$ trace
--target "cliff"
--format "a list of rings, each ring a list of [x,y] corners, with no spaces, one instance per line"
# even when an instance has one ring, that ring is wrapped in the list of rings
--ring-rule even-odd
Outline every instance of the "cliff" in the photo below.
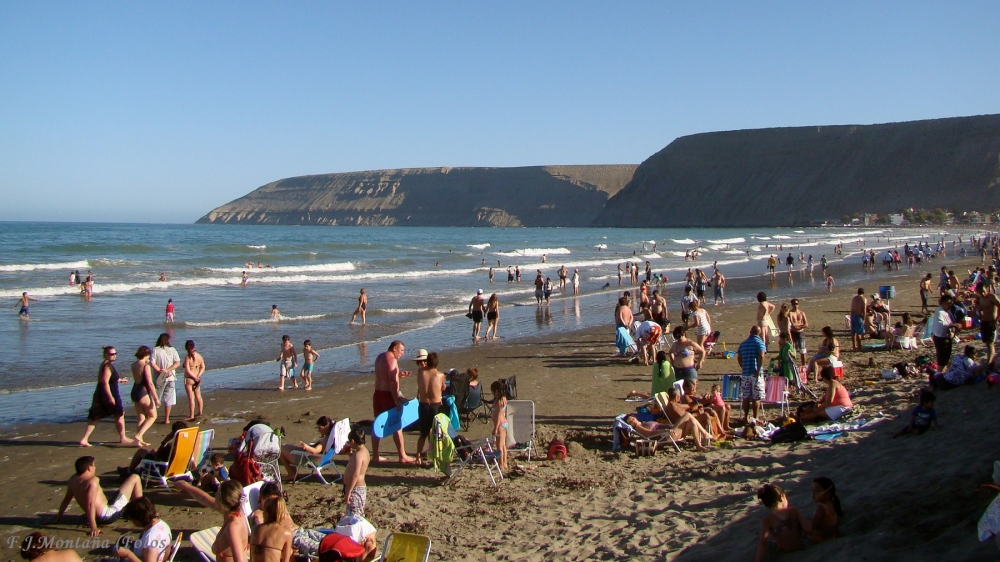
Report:
[[[589,226],[601,211],[608,198],[618,192],[632,177],[636,165],[594,165],[590,166],[553,166],[506,168],[430,168],[386,170],[302,176],[279,180],[263,186],[245,196],[213,210],[200,219],[200,223],[256,224],[379,225],[448,226]]]
[[[709,227],[801,225],[857,213],[894,213],[905,207],[981,210],[1000,209],[1000,114],[861,126],[822,126],[717,132],[680,137],[642,163],[627,186],[609,199],[593,226]]]

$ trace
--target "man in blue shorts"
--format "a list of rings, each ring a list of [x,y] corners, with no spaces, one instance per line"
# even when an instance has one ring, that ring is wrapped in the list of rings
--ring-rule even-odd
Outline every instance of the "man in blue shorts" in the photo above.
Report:
[[[856,296],[852,299],[850,309],[850,319],[852,343],[852,349],[859,350],[862,348],[861,339],[865,332],[865,317],[867,310],[864,288],[858,288]]]

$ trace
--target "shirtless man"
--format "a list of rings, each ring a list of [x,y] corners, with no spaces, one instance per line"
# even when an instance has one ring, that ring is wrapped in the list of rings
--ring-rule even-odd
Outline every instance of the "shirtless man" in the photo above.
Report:
[[[563,264],[558,271],[559,281],[559,286],[560,290],[565,290],[567,281],[568,271]]]
[[[977,302],[976,307],[980,320],[980,329],[982,340],[986,347],[987,351],[987,364],[991,364],[995,355],[995,342],[997,326],[998,312],[1000,309],[1000,299],[994,294],[988,291],[985,284],[980,284],[977,290]]]
[[[18,302],[13,308],[16,309],[20,307],[19,313],[19,317],[26,320],[30,320],[29,313],[29,301],[37,302],[37,300],[29,297],[27,292],[23,292],[21,297]]]
[[[776,306],[767,301],[767,295],[763,292],[759,292],[757,296],[758,304],[756,315],[757,325],[760,329],[760,336],[766,347],[770,339],[770,316]]]
[[[348,434],[348,445],[350,449],[350,457],[343,475],[344,493],[346,508],[346,515],[356,515],[360,517],[365,517],[366,495],[366,485],[365,476],[371,457],[365,445],[365,434],[363,429],[356,427]]]
[[[478,289],[476,294],[470,302],[468,310],[474,322],[472,336],[474,341],[478,341],[482,322],[484,316],[485,306],[485,302],[482,289]]]
[[[669,324],[667,302],[665,298],[661,296],[658,290],[654,290],[651,299],[651,306],[652,320],[656,321],[664,330]]]
[[[850,307],[850,318],[852,342],[852,349],[857,350],[861,350],[861,338],[865,331],[865,319],[867,308],[867,304],[863,288],[858,288],[857,293],[852,299]]]
[[[297,354],[293,344],[291,344],[289,335],[283,335],[281,346],[277,360],[279,363],[279,374],[281,383],[278,390],[283,392],[286,378],[291,378],[295,389],[299,389],[295,376],[295,368],[297,365]]]
[[[726,284],[726,279],[719,269],[715,269],[714,274],[711,280],[714,292],[714,305],[718,305],[721,299],[722,304],[725,305],[724,291]]]
[[[89,537],[98,537],[103,532],[97,527],[97,523],[108,524],[118,520],[121,511],[129,501],[143,496],[140,478],[137,474],[129,475],[120,487],[118,496],[110,505],[96,474],[95,458],[91,456],[84,456],[77,459],[75,463],[76,474],[70,477],[65,495],[53,523],[58,523],[72,500],[75,499],[85,513],[86,520],[90,527]]]
[[[788,315],[790,334],[793,346],[800,356],[802,366],[806,366],[806,354],[807,352],[804,339],[804,331],[808,326],[808,319],[806,313],[799,308],[799,299],[791,299],[791,308]]]
[[[687,326],[679,325],[672,330],[675,341],[671,346],[668,352],[677,380],[697,380],[697,369],[701,369],[706,356],[704,348],[694,341],[686,337]]]
[[[628,329],[630,329],[634,319],[629,303],[628,297],[622,297],[620,298],[615,310],[615,320],[616,328],[621,327]]]
[[[430,434],[435,416],[442,410],[442,396],[445,386],[445,376],[436,369],[439,361],[437,353],[429,353],[421,348],[414,360],[418,366],[417,380],[418,388],[419,436],[417,444],[417,463],[421,465],[424,454],[424,445]]]
[[[384,412],[394,408],[401,410],[405,400],[400,391],[399,379],[411,375],[411,371],[399,371],[398,360],[405,354],[405,345],[400,340],[394,340],[390,345],[387,351],[379,354],[375,361],[375,388],[373,396],[373,412],[375,417]],[[402,464],[411,464],[415,460],[405,454],[405,445],[401,429],[392,436],[399,453],[399,459]],[[373,448],[372,452],[376,463],[384,462],[388,459],[378,456],[380,439],[372,435]]]
[[[362,287],[358,300],[358,306],[354,312],[350,321],[349,324],[353,324],[356,317],[360,314],[362,320],[362,324],[366,324],[367,295]]]

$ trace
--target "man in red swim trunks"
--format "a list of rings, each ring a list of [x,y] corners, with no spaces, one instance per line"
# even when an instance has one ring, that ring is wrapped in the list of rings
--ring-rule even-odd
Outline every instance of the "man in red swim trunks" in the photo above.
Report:
[[[405,399],[400,393],[399,378],[411,375],[411,371],[399,371],[398,360],[404,355],[405,345],[400,340],[394,340],[390,345],[387,351],[379,354],[375,361],[375,390],[373,396],[373,410],[375,417],[393,408],[401,409]],[[402,431],[401,430],[392,435],[398,451],[400,462],[404,464],[414,463],[414,459],[406,455]],[[372,435],[372,449],[373,463],[383,462],[388,459],[378,456],[380,439]]]

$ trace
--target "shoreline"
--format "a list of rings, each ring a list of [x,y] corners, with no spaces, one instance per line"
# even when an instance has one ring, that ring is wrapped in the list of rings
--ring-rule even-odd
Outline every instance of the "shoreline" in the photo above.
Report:
[[[604,291],[554,297],[548,306],[512,303],[501,307],[501,328],[511,311],[517,309],[534,310],[538,332],[492,342],[472,343],[461,335],[470,325],[463,314],[450,315],[431,326],[411,329],[372,340],[344,344],[333,348],[317,349],[323,356],[314,375],[314,384],[318,389],[373,373],[373,359],[391,341],[397,339],[422,342],[420,346],[449,354],[482,347],[530,343],[548,338],[554,333],[582,333],[603,325],[601,318],[607,317],[621,291],[638,291],[638,285],[624,285]],[[61,386],[0,392],[0,429],[14,429],[29,424],[50,422],[61,423],[78,423],[89,407],[94,383],[85,382]],[[273,360],[208,370],[202,394],[207,402],[211,393],[234,386],[266,389],[276,378]],[[721,307],[708,305],[709,314],[753,301],[762,281],[768,278],[767,273],[727,277],[726,304]],[[803,289],[803,284],[809,284],[812,291],[825,292],[825,280],[820,279],[822,270],[816,258],[816,276],[804,276],[805,269],[794,269],[793,283],[789,286],[787,272],[776,272],[774,284],[764,289],[772,300]],[[845,256],[828,266],[835,279],[835,288],[842,288],[841,284],[861,280],[872,274],[861,271],[860,264],[848,263],[849,259],[861,257],[845,251]],[[682,278],[665,283],[670,319],[679,322],[679,299],[684,282]],[[555,317],[548,312],[560,306],[563,310],[562,326],[553,326]],[[134,408],[126,392],[121,392],[128,419]],[[178,406],[186,406],[187,399],[182,385],[177,388]],[[711,269],[711,263],[690,261],[690,268]],[[48,406],[53,403],[61,404],[59,411],[52,413]],[[765,259],[750,261],[764,267]],[[451,345],[439,345],[446,340],[451,340]],[[527,291],[528,281],[520,284]],[[447,338],[439,334],[447,330]],[[131,381],[124,386],[130,389]]]

